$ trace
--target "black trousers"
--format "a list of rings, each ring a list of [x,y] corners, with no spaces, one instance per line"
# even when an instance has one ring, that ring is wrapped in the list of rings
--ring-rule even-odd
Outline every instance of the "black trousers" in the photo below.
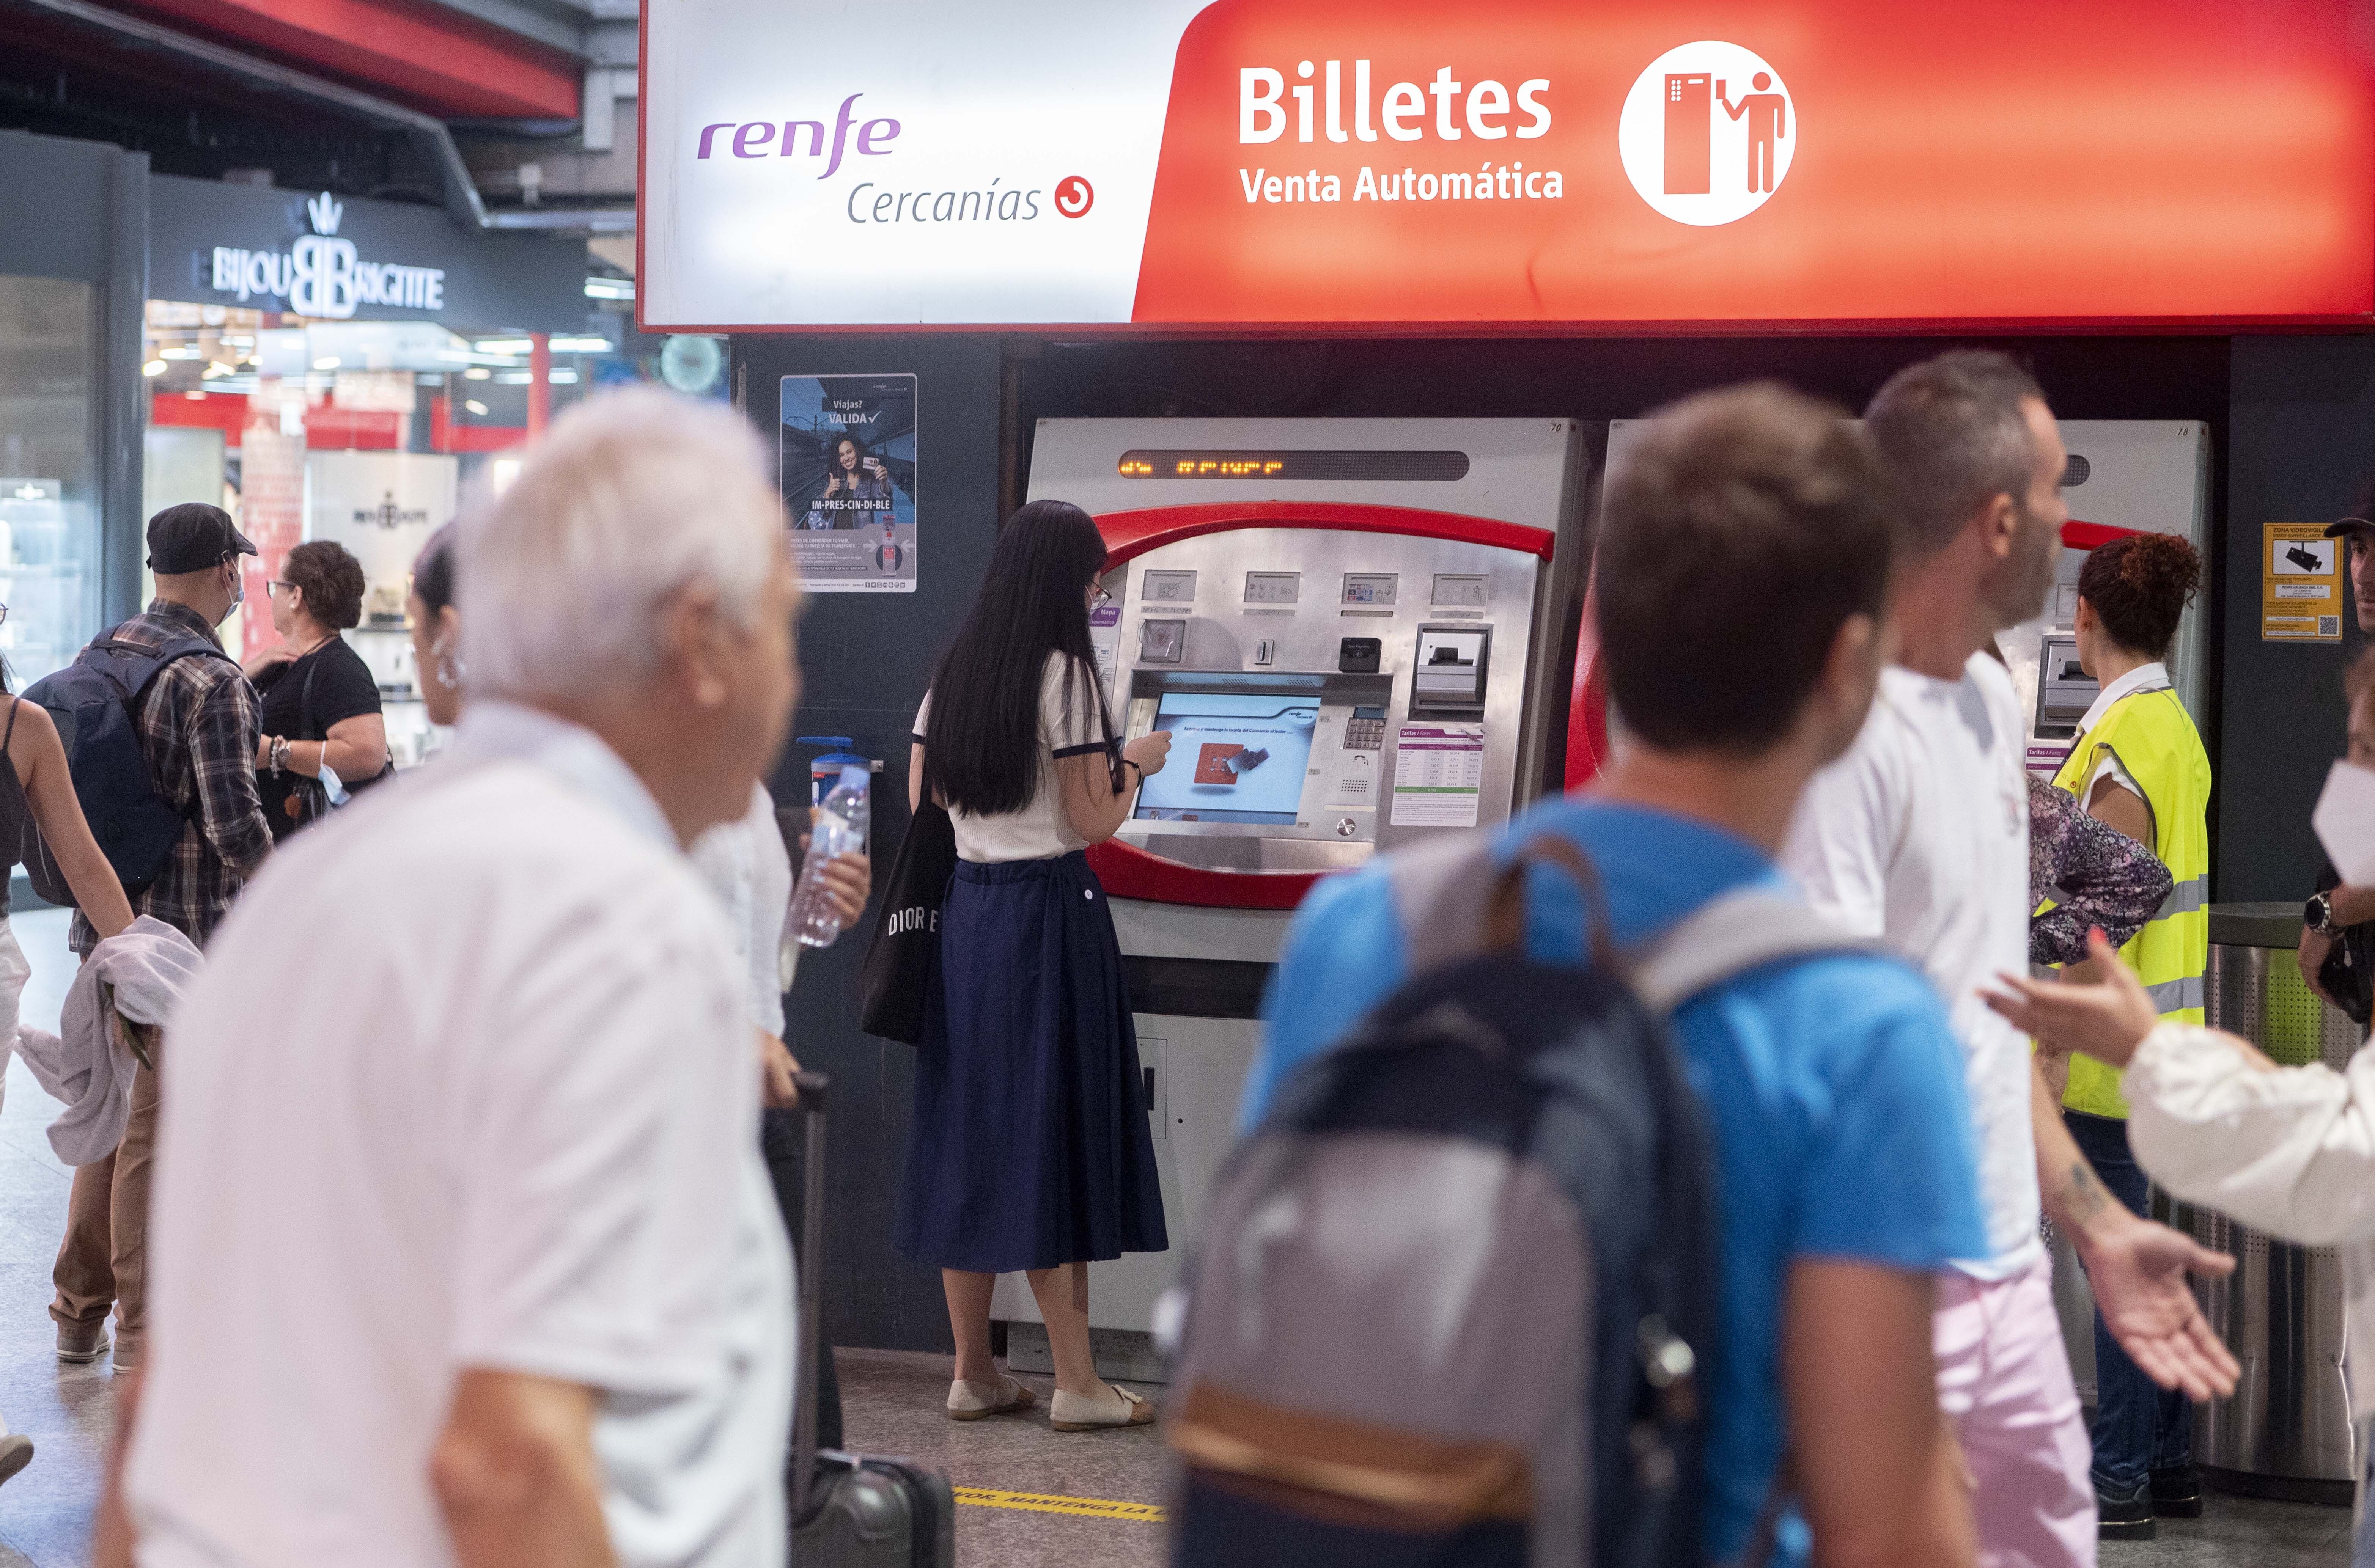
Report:
[[[798,1112],[770,1109],[762,1113],[761,1138],[762,1153],[787,1235],[798,1256],[800,1241],[802,1128]],[[831,1343],[821,1324],[817,1389],[817,1434],[820,1448],[840,1449],[844,1446],[842,1402]]]

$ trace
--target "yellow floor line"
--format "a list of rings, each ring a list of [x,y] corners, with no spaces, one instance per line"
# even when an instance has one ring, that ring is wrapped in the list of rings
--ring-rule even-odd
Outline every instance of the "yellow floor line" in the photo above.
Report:
[[[1060,1495],[1034,1494],[960,1486],[953,1488],[956,1501],[961,1504],[1147,1523],[1164,1523],[1164,1510],[1156,1504]]]

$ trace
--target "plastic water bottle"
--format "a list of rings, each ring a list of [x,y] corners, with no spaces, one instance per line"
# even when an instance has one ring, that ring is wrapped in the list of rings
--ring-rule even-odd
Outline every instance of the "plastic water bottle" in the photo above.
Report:
[[[794,891],[786,918],[786,931],[801,945],[819,949],[832,945],[844,929],[842,921],[822,883],[825,863],[841,855],[864,850],[869,820],[870,767],[855,763],[843,766],[837,782],[814,814],[801,878]]]

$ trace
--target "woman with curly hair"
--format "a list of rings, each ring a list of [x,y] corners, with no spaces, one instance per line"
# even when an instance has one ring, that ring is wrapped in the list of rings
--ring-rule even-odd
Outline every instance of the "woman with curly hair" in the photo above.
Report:
[[[2119,950],[2167,1022],[2201,1025],[2207,960],[2207,808],[2213,772],[2196,727],[2174,690],[2165,664],[2186,607],[2200,586],[2202,564],[2192,545],[2172,535],[2143,534],[2119,538],[2092,551],[2081,571],[2075,632],[2082,667],[2101,688],[2054,783],[2078,799],[2087,814],[2149,849],[2168,870],[2173,886],[2156,912]],[[2159,1390],[2118,1345],[2097,1316],[2095,1335],[2098,1389],[2093,1473],[2104,1538],[2151,1535],[2156,1515],[2191,1516],[2200,1512],[2199,1487],[2190,1456],[2190,1413],[2182,1395]],[[2102,1180],[2133,1211],[2144,1213],[2148,1180],[2132,1154],[2118,1072],[2089,1057],[2073,1057],[2062,1102],[2065,1124]]]
[[[285,838],[352,790],[377,782],[391,766],[380,693],[370,668],[339,633],[360,622],[366,579],[356,557],[334,541],[312,540],[290,548],[278,577],[268,584],[273,621],[284,643],[248,662],[247,672],[262,695],[260,737],[255,763],[259,794],[276,841]]]

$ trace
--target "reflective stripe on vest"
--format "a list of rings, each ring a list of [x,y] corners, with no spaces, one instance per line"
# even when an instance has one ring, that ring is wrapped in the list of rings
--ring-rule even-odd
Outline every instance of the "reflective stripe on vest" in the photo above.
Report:
[[[2204,911],[2207,901],[2206,876],[2196,876],[2175,885],[2154,916],[2157,920],[2179,914]]]
[[[2206,814],[2212,772],[2197,732],[2173,690],[2166,688],[2133,693],[2113,705],[2075,745],[2053,783],[2083,799],[2105,751],[2112,755],[2144,795],[2153,817],[2154,853],[2170,873],[2175,884],[2151,921],[2121,949],[2121,957],[2144,983],[2158,1014],[2176,1022],[2204,1022],[2207,950],[2207,878],[2209,867]],[[2082,1055],[2074,1057],[2062,1103],[2074,1111],[2109,1117],[2126,1116],[2118,1071]]]

